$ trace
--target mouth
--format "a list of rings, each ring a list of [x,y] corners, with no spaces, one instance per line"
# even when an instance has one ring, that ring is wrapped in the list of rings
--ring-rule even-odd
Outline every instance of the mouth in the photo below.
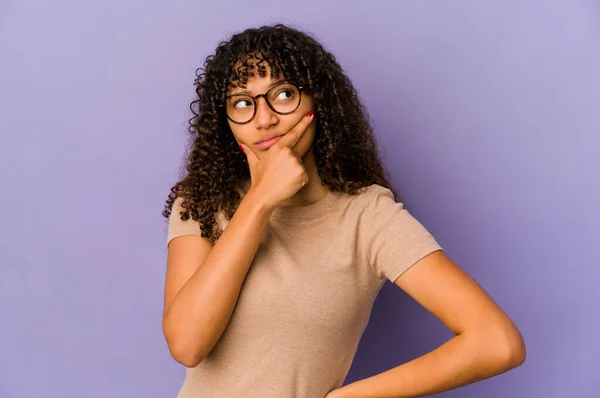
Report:
[[[272,134],[262,137],[256,144],[256,145],[259,149],[263,150],[267,149],[280,139],[285,134]]]
[[[256,142],[256,144],[260,144],[261,143],[272,139],[278,137],[282,136],[284,134],[280,134],[276,133],[275,134],[271,134],[263,136],[260,140]]]

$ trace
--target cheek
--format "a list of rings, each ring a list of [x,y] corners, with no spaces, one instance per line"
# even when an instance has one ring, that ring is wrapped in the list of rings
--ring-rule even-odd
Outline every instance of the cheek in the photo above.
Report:
[[[236,140],[237,141],[239,141],[239,134],[237,131],[237,126],[228,121],[228,125],[232,134]]]
[[[241,143],[247,144],[251,143],[251,138],[250,140],[251,135],[247,133],[244,129],[234,125],[233,128],[230,123],[230,128],[236,142]]]

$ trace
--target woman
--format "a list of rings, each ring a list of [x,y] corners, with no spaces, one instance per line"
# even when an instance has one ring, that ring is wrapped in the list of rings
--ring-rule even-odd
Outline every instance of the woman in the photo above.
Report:
[[[191,107],[195,115],[190,121],[191,145],[184,177],[172,188],[163,215],[169,218],[163,329],[172,357],[188,368],[178,398],[207,397],[412,397],[444,391],[496,375],[521,364],[525,357],[524,341],[514,323],[472,279],[448,257],[430,233],[407,211],[388,181],[366,113],[349,79],[331,54],[309,35],[281,24],[246,30],[220,44],[196,79],[197,97]],[[342,387],[377,294],[386,280],[392,281],[446,324],[456,335],[436,350],[388,371]]]

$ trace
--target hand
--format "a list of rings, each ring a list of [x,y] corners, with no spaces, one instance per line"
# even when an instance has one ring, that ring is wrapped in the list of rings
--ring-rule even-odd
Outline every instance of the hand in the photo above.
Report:
[[[248,146],[241,144],[248,161],[251,177],[251,186],[250,190],[263,200],[266,207],[274,209],[283,205],[287,199],[292,196],[308,183],[308,174],[301,159],[293,149],[305,132],[314,118],[314,114],[305,116],[286,134],[268,149],[266,153],[260,160]]]
[[[327,394],[324,398],[343,398],[342,392],[340,388],[336,388],[328,393]]]

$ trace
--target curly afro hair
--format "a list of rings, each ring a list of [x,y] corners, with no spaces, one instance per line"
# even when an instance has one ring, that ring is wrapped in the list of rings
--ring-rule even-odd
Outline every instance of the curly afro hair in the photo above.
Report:
[[[185,221],[191,218],[199,222],[202,236],[207,238],[214,244],[222,232],[215,216],[219,212],[231,220],[241,200],[239,189],[251,179],[246,156],[240,150],[226,119],[223,103],[229,87],[244,87],[249,78],[257,74],[264,78],[269,70],[273,79],[283,76],[290,82],[306,87],[306,93],[312,96],[317,125],[313,146],[314,157],[322,183],[332,191],[356,195],[363,188],[376,184],[389,188],[399,200],[398,195],[389,182],[389,174],[381,163],[377,145],[366,109],[361,103],[354,87],[333,55],[309,34],[288,26],[279,24],[248,29],[233,35],[230,40],[219,43],[214,54],[207,57],[203,68],[197,68],[194,84],[197,97],[190,106],[193,116],[189,121],[190,140],[185,157],[186,165],[182,178],[172,187],[162,214],[169,219],[175,200],[182,197],[180,218]]]

